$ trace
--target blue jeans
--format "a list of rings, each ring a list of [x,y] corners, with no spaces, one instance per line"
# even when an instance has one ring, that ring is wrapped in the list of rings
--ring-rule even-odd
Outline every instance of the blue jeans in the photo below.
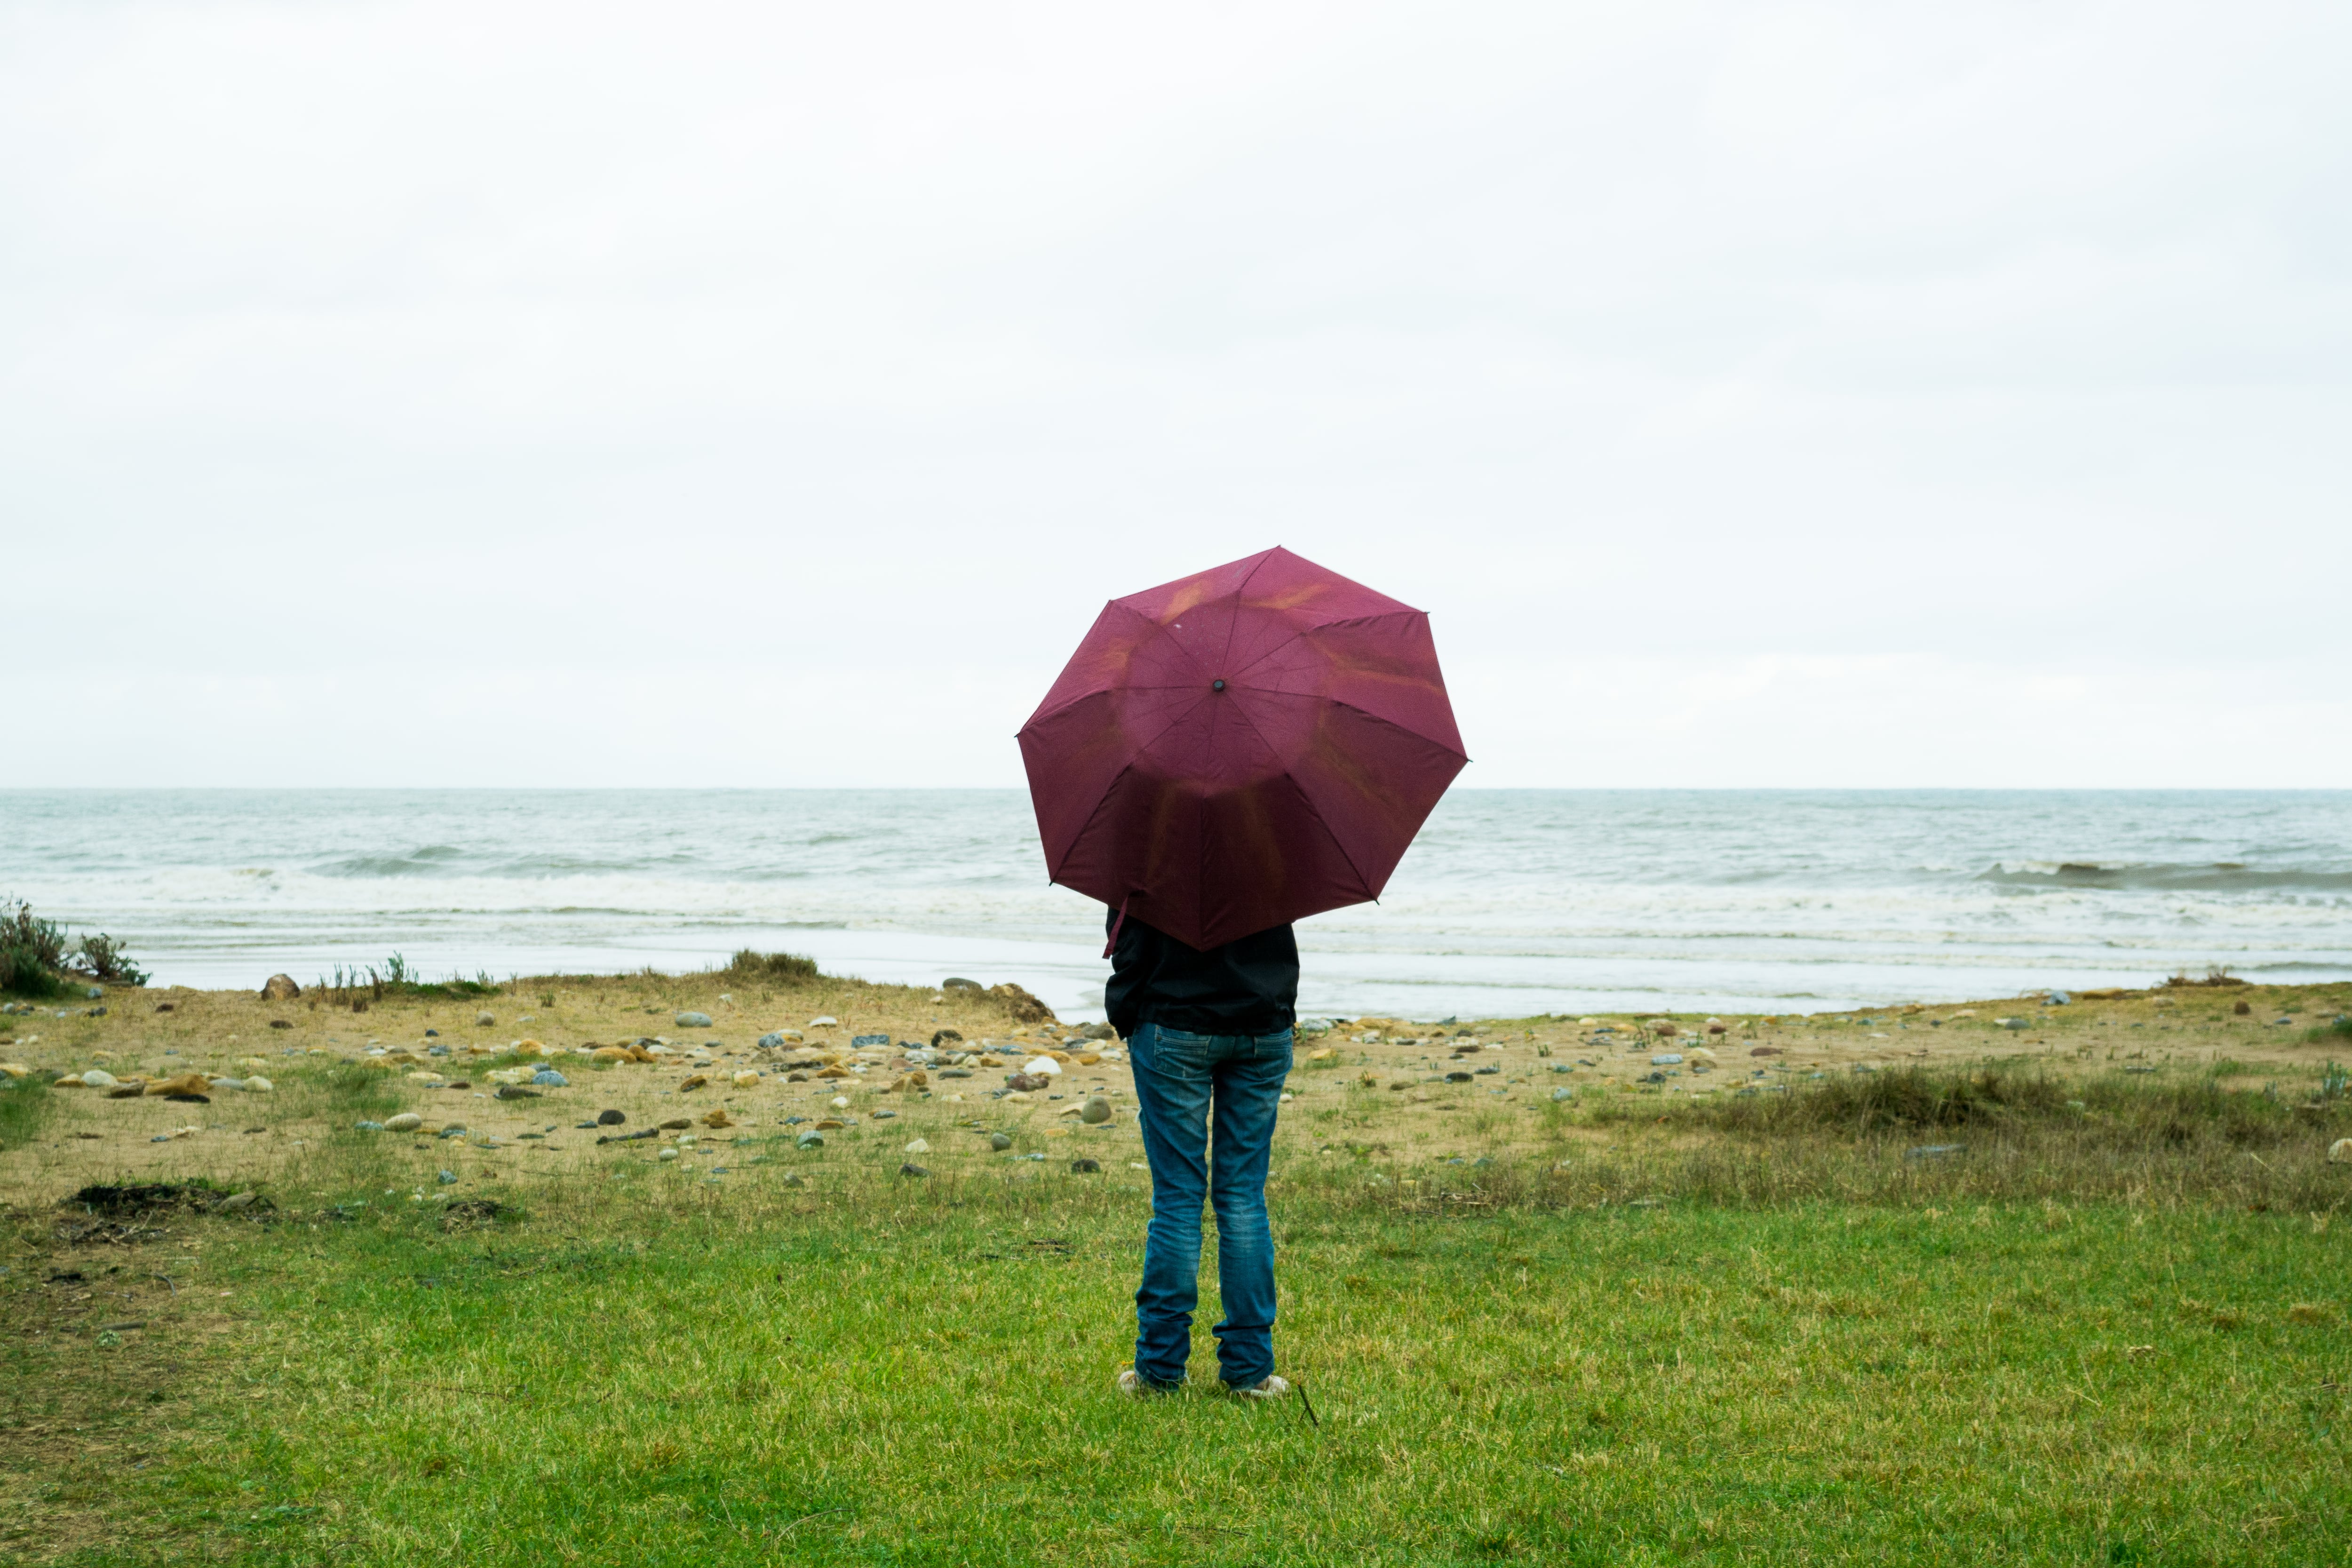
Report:
[[[1198,1287],[1203,1197],[1213,1205],[1217,1221],[1219,1280],[1224,1319],[1215,1326],[1222,1380],[1234,1386],[1251,1386],[1274,1371],[1272,1331],[1276,1311],[1272,1242],[1264,1191],[1279,1098],[1293,1059],[1290,1030],[1260,1037],[1200,1035],[1144,1023],[1129,1040],[1141,1128],[1153,1184],[1153,1210],[1147,1236],[1138,1308],[1137,1373],[1147,1384],[1166,1388],[1183,1382]],[[1207,1121],[1214,1105],[1213,1144]]]

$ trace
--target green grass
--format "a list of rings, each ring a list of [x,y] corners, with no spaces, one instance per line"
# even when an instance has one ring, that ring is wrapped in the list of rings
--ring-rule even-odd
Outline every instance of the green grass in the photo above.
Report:
[[[72,1550],[0,1524],[0,1559],[133,1565],[195,1555],[241,1563],[2329,1563],[2346,1560],[2345,1233],[2305,1215],[2128,1204],[1478,1205],[1474,1188],[1419,1199],[1301,1168],[1279,1183],[1284,1364],[1314,1402],[1248,1406],[1204,1391],[1135,1405],[1109,1393],[1129,1352],[1144,1205],[1139,1176],[1076,1177],[1055,1166],[914,1184],[875,1174],[855,1149],[736,1169],[719,1183],[644,1163],[533,1196],[515,1221],[454,1233],[410,1191],[386,1141],[351,1139],[329,1152],[331,1183],[263,1224],[200,1218],[191,1295],[234,1303],[229,1334],[173,1348],[168,1372],[72,1335],[17,1336],[6,1354],[6,1428],[76,1432],[38,1500],[47,1516],[102,1515],[105,1536]],[[20,1323],[44,1291],[22,1270],[0,1283]],[[1202,1331],[1195,1375],[1214,1373]]]
[[[32,1142],[47,1124],[55,1110],[55,1101],[45,1079],[35,1077],[21,1079],[0,1079],[0,1150],[16,1148]]]
[[[2303,1035],[2304,1042],[2309,1044],[2337,1043],[2352,1043],[2352,1014],[2339,1014],[2326,1024],[2307,1028]]]

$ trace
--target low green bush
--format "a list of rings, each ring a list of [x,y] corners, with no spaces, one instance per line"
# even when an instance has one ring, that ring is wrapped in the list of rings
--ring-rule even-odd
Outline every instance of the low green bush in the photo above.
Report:
[[[784,952],[762,954],[748,948],[735,952],[726,973],[748,980],[763,980],[772,983],[792,984],[814,981],[821,977],[818,965],[813,958]]]

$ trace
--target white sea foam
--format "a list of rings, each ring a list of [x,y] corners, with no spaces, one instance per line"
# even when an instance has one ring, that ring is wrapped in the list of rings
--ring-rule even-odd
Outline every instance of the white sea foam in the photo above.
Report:
[[[2150,981],[2179,966],[2305,979],[2352,975],[2352,793],[1462,792],[1444,802],[1379,904],[1330,912],[1301,925],[1310,1010],[1439,1016],[1674,1006],[1759,1012]],[[935,981],[948,972],[1020,981],[1074,1017],[1099,1012],[1101,908],[1046,881],[1032,820],[1018,792],[0,792],[0,885],[53,915],[126,939],[164,982],[247,984],[275,968],[307,976],[398,952],[430,973],[510,973],[702,965],[742,946],[809,952],[830,968],[887,980]]]

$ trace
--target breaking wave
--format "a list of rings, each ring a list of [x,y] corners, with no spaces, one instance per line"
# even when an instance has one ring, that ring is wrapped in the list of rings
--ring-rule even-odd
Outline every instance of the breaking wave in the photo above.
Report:
[[[2239,862],[2197,864],[2073,862],[1997,863],[1974,879],[2004,887],[2043,889],[2083,889],[2149,892],[2280,892],[2352,893],[2352,869],[2333,870],[2305,867],[2259,867]]]

